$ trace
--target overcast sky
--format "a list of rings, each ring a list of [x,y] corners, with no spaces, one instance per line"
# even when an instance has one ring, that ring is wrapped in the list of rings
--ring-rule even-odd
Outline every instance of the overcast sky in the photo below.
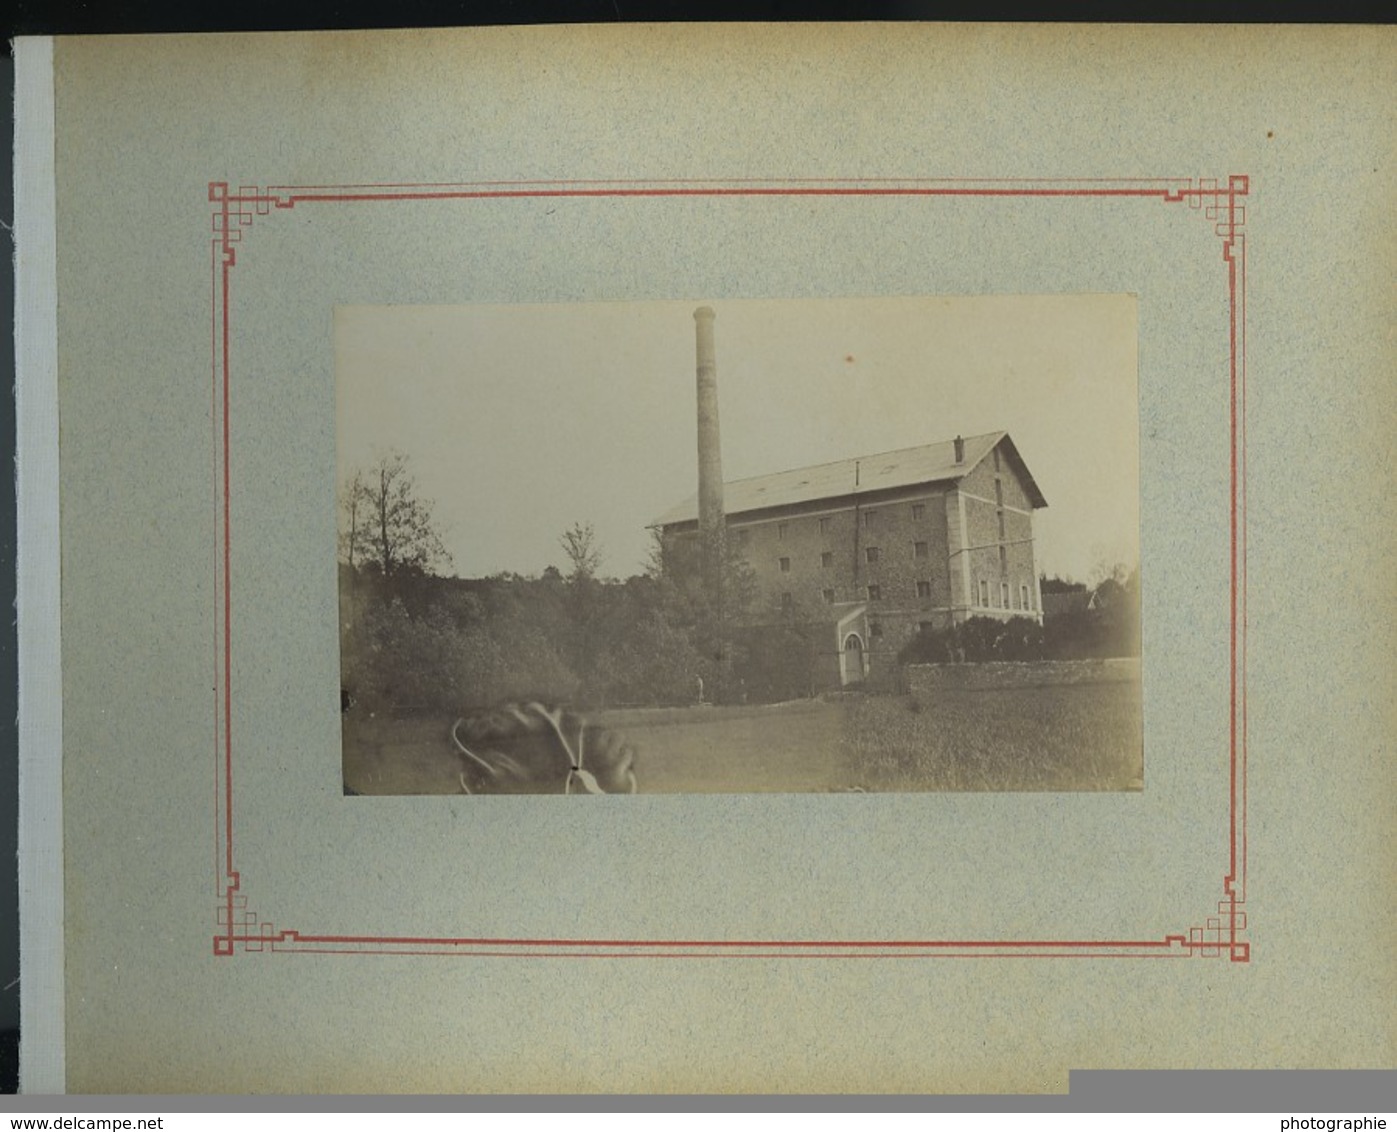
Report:
[[[694,309],[709,304],[717,313],[715,329],[724,477],[728,480],[1001,429],[1009,431],[1049,504],[1034,517],[1041,569],[1086,580],[1100,563],[1138,562],[1138,429],[1136,305],[1128,295],[811,300],[717,300],[500,306],[355,306],[336,309],[337,451],[340,481],[392,448],[406,453],[461,577],[566,566],[558,536],[574,521],[594,524],[603,554],[602,574],[623,577],[643,569],[649,543],[648,522],[696,490]]]

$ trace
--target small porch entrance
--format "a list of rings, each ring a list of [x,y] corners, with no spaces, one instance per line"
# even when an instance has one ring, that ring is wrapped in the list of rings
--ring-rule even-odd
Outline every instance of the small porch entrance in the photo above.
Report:
[[[840,655],[840,670],[841,686],[845,687],[863,682],[866,674],[864,644],[858,633],[849,633],[845,638]]]

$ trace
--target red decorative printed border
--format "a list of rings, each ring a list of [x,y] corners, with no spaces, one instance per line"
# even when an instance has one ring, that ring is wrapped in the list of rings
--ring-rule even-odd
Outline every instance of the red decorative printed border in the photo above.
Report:
[[[459,184],[304,185],[231,188],[227,182],[209,183],[208,198],[212,205],[211,290],[212,409],[217,530],[215,554],[215,866],[218,898],[214,952],[220,956],[263,951],[333,954],[397,954],[474,956],[656,958],[922,958],[935,957],[1146,958],[1227,957],[1234,962],[1250,961],[1244,906],[1246,895],[1246,492],[1245,475],[1246,253],[1243,198],[1249,194],[1249,177],[1233,175],[1225,179],[1012,180],[892,179],[870,180],[501,181]],[[234,750],[231,673],[233,612],[229,397],[231,377],[230,284],[243,232],[258,218],[299,207],[352,203],[525,198],[748,197],[756,196],[929,197],[1124,199],[1179,204],[1202,211],[1222,243],[1229,299],[1230,507],[1229,773],[1227,862],[1217,914],[1205,916],[1203,925],[1149,939],[1113,940],[798,940],[463,938],[316,934],[280,928],[249,910],[234,856]]]

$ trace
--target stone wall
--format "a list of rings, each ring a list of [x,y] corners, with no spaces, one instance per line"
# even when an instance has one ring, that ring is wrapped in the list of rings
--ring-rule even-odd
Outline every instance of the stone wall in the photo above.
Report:
[[[961,481],[959,488],[965,511],[967,544],[973,548],[966,556],[970,582],[970,603],[976,607],[971,614],[1005,617],[1012,615],[1038,616],[1037,575],[1033,537],[1032,505],[1023,484],[997,448]]]
[[[796,614],[807,619],[832,602],[869,601],[871,616],[880,611],[913,615],[948,605],[950,593],[947,538],[943,492],[915,488],[868,497],[856,511],[849,498],[814,503],[809,509],[786,508],[757,519],[740,515],[728,517],[728,542],[754,571],[758,590],[757,617],[779,614],[782,594],[790,593]],[[918,594],[918,582],[927,582],[927,595]],[[876,586],[877,598],[870,598],[869,586]]]

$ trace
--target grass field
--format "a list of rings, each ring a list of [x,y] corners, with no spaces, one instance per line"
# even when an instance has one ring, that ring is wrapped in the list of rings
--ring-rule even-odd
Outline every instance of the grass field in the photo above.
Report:
[[[939,691],[919,705],[909,697],[858,695],[764,706],[626,710],[598,713],[596,721],[622,732],[639,751],[637,772],[642,793],[724,793],[864,791],[1139,791],[1143,781],[1140,687],[1130,682],[1040,687]],[[349,785],[365,795],[458,793],[457,763],[447,734],[451,720],[436,718],[351,717],[344,727],[344,776]]]
[[[843,742],[850,771],[866,789],[884,791],[1135,791],[1143,787],[1143,733],[1139,685],[1132,683],[1098,683],[977,690],[941,690],[919,704],[907,697],[863,697],[852,705]]]
[[[749,707],[709,707],[656,713],[636,712],[617,713],[602,720],[624,732],[639,750],[641,790],[648,793],[807,793],[843,789],[849,785],[840,742],[848,718],[847,703],[804,700],[787,703]]]

